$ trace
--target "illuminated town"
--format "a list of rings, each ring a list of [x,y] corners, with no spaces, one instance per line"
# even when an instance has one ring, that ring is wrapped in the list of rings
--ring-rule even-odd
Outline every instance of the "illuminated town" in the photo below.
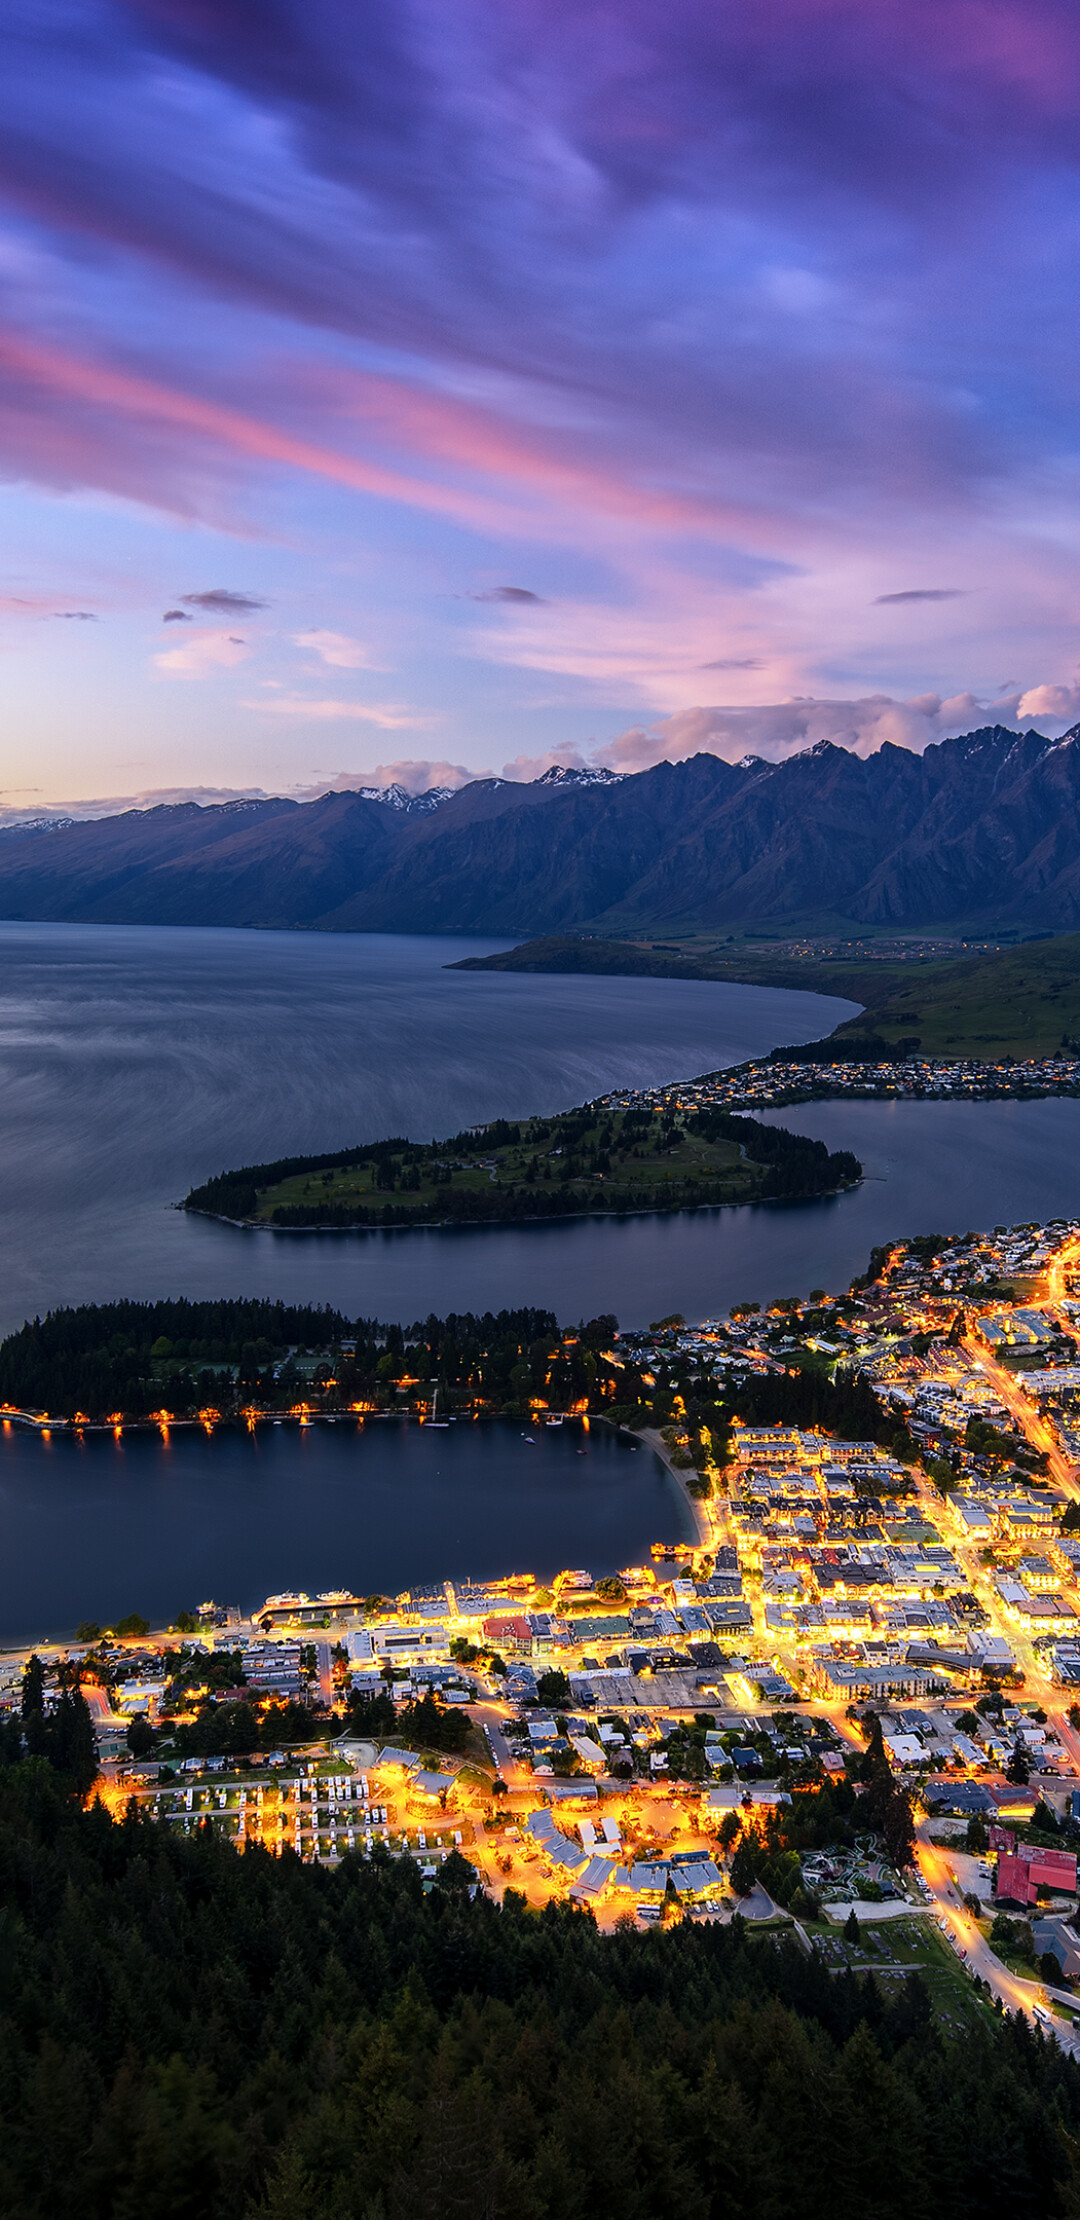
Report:
[[[598,1107],[623,1110],[724,1108],[735,1111],[789,1106],[814,1099],[906,1099],[981,1100],[1076,1096],[1080,1091],[1080,1059],[1064,1046],[1052,1055],[1036,1058],[1003,1057],[994,1062],[919,1055],[912,1044],[900,1043],[897,1048],[871,1056],[854,1038],[848,1045],[840,1038],[831,1057],[813,1045],[809,1051],[777,1050],[773,1055],[688,1081],[645,1090],[620,1090],[599,1099]]]
[[[1010,2009],[1022,2007],[1072,2045],[1080,1792],[1080,1223],[1063,1222],[895,1243],[844,1296],[737,1307],[727,1319],[618,1335],[604,1355],[591,1414],[534,1403],[533,1424],[626,1424],[627,1396],[655,1391],[668,1422],[636,1427],[685,1493],[697,1540],[655,1546],[646,1565],[431,1584],[391,1598],[348,1592],[273,1595],[251,1616],[207,1602],[184,1626],[154,1632],[136,1621],[43,1651],[45,1708],[77,1677],[95,1720],[102,1798],[117,1810],[132,1796],[182,1832],[210,1824],[243,1846],[334,1862],[352,1853],[414,1858],[427,1886],[456,1852],[495,1898],[512,1888],[537,1907],[555,1896],[588,1908],[600,1924],[742,1919],[788,1926],[838,1963],[908,1966],[944,1953]],[[836,1395],[839,1382],[865,1427],[734,1421],[724,1435],[690,1420],[710,1386],[736,1408],[765,1392]],[[24,1707],[28,1655],[0,1661],[0,1701]]]

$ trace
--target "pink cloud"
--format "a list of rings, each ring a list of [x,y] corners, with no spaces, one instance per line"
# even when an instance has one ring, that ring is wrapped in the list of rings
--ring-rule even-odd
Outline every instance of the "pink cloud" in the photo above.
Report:
[[[153,657],[155,666],[171,678],[196,679],[210,676],[216,670],[232,668],[248,659],[251,650],[244,640],[220,630],[207,631],[199,628],[186,635],[180,644]]]
[[[520,754],[503,765],[501,774],[504,779],[529,783],[539,778],[547,771],[555,767],[577,769],[587,768],[587,758],[576,745],[565,745],[534,755]]]
[[[853,699],[803,699],[753,706],[689,708],[658,719],[649,727],[633,726],[592,752],[595,763],[623,772],[641,771],[660,761],[682,761],[702,751],[733,762],[752,754],[774,762],[826,739],[862,757],[889,743],[919,752],[933,741],[984,725],[1035,720],[1040,730],[1067,722],[1080,708],[1080,687],[1040,687],[987,702],[968,692],[945,698],[930,693],[902,701],[882,694]]]

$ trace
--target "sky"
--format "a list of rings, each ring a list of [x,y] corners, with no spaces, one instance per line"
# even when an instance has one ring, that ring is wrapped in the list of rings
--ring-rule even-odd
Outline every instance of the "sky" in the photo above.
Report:
[[[1059,733],[1080,715],[1080,367],[1075,328],[1080,258],[1080,12],[1070,0],[430,0],[6,0],[0,32],[0,817],[76,805],[382,783],[455,784],[479,771],[529,779],[557,761],[631,770],[705,749],[779,757],[826,736],[865,753],[889,739],[912,747],[995,720]]]

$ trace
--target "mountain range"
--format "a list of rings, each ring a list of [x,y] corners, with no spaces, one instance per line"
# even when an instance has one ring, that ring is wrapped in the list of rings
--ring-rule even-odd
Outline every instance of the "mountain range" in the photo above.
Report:
[[[284,799],[159,806],[86,821],[14,826],[0,831],[0,917],[67,921],[522,935],[583,929],[614,933],[826,920],[870,927],[1063,930],[1080,925],[1080,729],[1055,740],[994,725],[930,746],[921,755],[888,743],[867,759],[826,741],[774,765],[752,755],[733,765],[707,753],[630,775],[556,768],[530,784],[488,778],[414,797],[401,788],[333,792],[307,804]]]

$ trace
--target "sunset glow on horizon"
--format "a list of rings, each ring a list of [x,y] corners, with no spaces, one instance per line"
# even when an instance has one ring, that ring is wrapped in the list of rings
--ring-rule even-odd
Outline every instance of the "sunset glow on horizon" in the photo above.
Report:
[[[289,0],[14,0],[0,31],[0,465],[4,519],[0,657],[7,688],[0,820],[62,805],[251,792],[313,793],[370,778],[421,787],[487,771],[532,778],[554,761],[633,769],[698,750],[781,755],[826,736],[864,752],[890,739],[911,747],[994,720],[1058,733],[1079,717],[1076,294],[1080,17],[1060,0],[765,0],[753,11],[691,0],[585,3],[405,0],[393,11]]]

